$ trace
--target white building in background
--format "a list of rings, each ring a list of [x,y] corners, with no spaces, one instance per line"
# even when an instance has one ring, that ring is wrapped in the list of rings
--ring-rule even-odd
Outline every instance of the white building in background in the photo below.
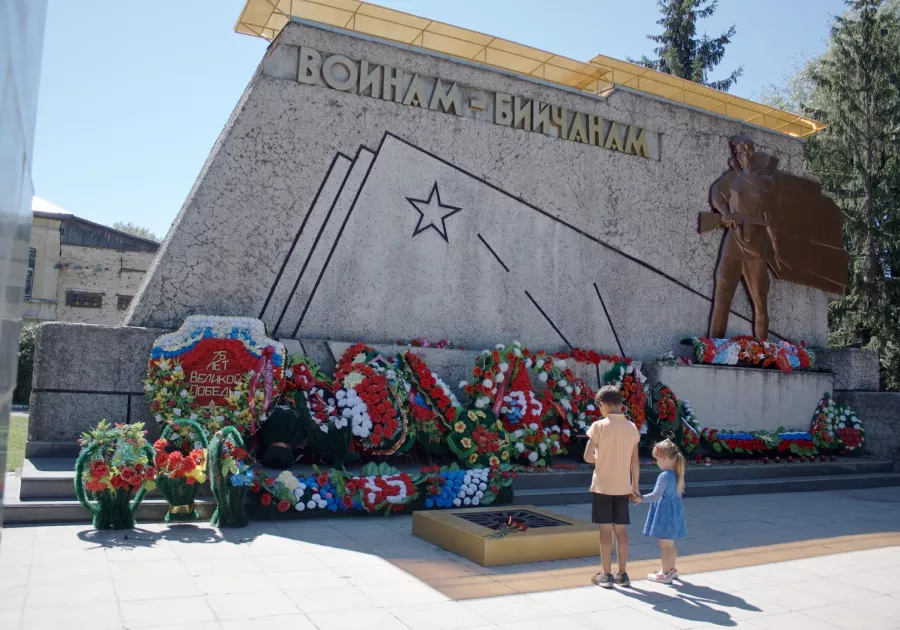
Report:
[[[33,217],[25,283],[23,319],[27,321],[64,321],[110,325],[118,325],[159,247],[158,243],[82,219],[35,196],[32,203]]]

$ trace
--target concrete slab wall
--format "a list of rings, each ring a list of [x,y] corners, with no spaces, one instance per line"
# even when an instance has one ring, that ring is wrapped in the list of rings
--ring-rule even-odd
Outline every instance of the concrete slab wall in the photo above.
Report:
[[[295,23],[288,25],[269,51],[211,153],[125,320],[130,325],[175,328],[190,314],[261,316],[275,337],[387,343],[399,338],[444,338],[473,349],[517,339],[554,351],[573,344],[650,360],[676,347],[682,337],[705,332],[721,233],[696,234],[697,213],[708,209],[708,188],[727,168],[729,136],[748,133],[762,150],[778,156],[785,171],[802,173],[802,143],[795,139],[620,89],[604,99],[429,54]],[[427,84],[458,85],[467,112],[459,115],[333,88],[319,76],[307,84],[297,80],[301,45],[325,57],[340,53],[356,68],[391,66],[402,94],[416,75]],[[648,158],[534,132],[495,124],[492,109],[497,92],[600,118],[648,133]],[[776,281],[769,299],[773,334],[821,345],[827,340],[825,293]],[[750,309],[744,292],[738,292],[730,334],[749,334]]]
[[[823,394],[833,390],[833,375],[829,373],[798,372],[785,374],[778,370],[750,369],[700,365],[675,367],[656,363],[647,363],[643,368],[650,381],[661,382],[670,387],[679,399],[688,400],[703,427],[742,431],[759,430],[772,431],[782,426],[790,430],[808,430],[816,407]]]

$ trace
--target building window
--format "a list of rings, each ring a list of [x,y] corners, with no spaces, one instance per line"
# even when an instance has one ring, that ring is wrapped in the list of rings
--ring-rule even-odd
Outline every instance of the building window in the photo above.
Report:
[[[66,294],[66,305],[71,307],[92,308],[102,308],[102,295],[103,294],[68,290]]]
[[[117,310],[121,311],[125,311],[129,306],[133,296],[117,295]]]
[[[25,289],[25,294],[24,296],[26,300],[30,300],[32,298],[35,266],[36,262],[36,248],[29,248],[29,255],[26,278]]]

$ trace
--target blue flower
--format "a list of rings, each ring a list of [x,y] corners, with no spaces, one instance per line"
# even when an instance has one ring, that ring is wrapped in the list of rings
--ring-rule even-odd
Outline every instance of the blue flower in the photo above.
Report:
[[[434,501],[430,498],[425,500],[425,507],[430,509],[434,507]]]

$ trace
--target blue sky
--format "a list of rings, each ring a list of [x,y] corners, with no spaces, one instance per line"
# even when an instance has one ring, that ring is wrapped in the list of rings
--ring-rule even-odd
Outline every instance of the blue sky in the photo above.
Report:
[[[129,220],[164,235],[184,201],[225,122],[264,53],[267,42],[232,32],[244,0],[165,0],[154,2],[111,2],[107,0],[50,0],[45,39],[33,176],[37,195],[84,218],[103,224]],[[651,54],[653,44],[645,36],[658,31],[656,0],[382,0],[380,4],[516,41],[584,61],[599,53],[622,58]],[[767,84],[780,82],[804,58],[824,51],[831,17],[843,10],[844,0],[723,0],[717,14],[700,26],[714,36],[734,23],[738,31],[715,79],[743,64],[745,73],[731,93],[754,99]]]

